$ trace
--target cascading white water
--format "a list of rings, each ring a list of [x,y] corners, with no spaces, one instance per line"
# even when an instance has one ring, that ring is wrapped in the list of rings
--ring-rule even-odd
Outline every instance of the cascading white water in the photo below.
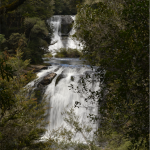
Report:
[[[86,72],[90,72],[90,75],[92,72],[90,67],[72,66],[68,65],[66,66],[54,65],[45,70],[41,71],[43,72],[38,73],[38,77],[41,78],[49,73],[53,72],[57,74],[57,76],[53,79],[52,83],[48,85],[46,89],[45,94],[47,96],[47,100],[50,101],[49,117],[48,119],[50,123],[47,127],[47,132],[43,135],[42,139],[48,139],[51,134],[51,131],[56,129],[63,125],[65,126],[66,124],[63,119],[62,112],[66,109],[70,109],[68,108],[74,107],[75,101],[81,102],[81,106],[78,108],[74,108],[75,110],[76,116],[77,114],[80,118],[80,123],[85,123],[85,122],[92,126],[93,130],[97,128],[97,125],[92,123],[87,117],[90,114],[97,114],[97,109],[96,104],[93,104],[85,102],[84,97],[77,93],[74,93],[73,90],[69,90],[70,88],[68,87],[72,84],[75,88],[76,87],[80,85],[79,81],[81,76],[85,75]],[[94,91],[94,90],[98,90],[99,86],[98,83],[88,84],[88,88]],[[75,136],[74,140],[82,142],[86,142],[85,141],[83,137],[80,133]],[[56,86],[56,80],[59,75],[62,75],[63,77],[58,83]],[[90,138],[91,135],[87,135],[87,139]],[[87,94],[83,96],[87,97]],[[74,80],[70,79],[73,77]]]
[[[54,35],[52,42],[53,45],[50,45],[49,47],[49,51],[54,55],[55,55],[55,51],[61,48],[69,48],[81,50],[82,49],[82,45],[78,42],[80,41],[77,41],[71,37],[75,32],[74,25],[73,26],[70,32],[66,38],[64,39],[61,35],[61,15],[55,15],[48,20],[49,24],[53,27],[54,32],[53,36]],[[75,16],[71,16],[71,17],[75,22]],[[53,44],[54,43],[56,44]]]
[[[57,74],[50,84],[45,87],[45,91],[44,95],[48,96],[47,97],[47,101],[49,102],[49,108],[48,113],[49,115],[47,119],[50,122],[48,126],[46,127],[47,131],[43,136],[41,139],[42,140],[48,139],[50,137],[52,130],[54,130],[58,128],[63,125],[65,126],[66,124],[61,113],[65,110],[74,107],[75,102],[77,101],[81,104],[79,108],[74,108],[76,115],[80,117],[79,123],[85,123],[91,126],[93,130],[93,132],[89,135],[85,135],[88,140],[91,138],[94,131],[97,127],[97,124],[90,121],[87,117],[90,114],[97,114],[97,104],[95,103],[85,102],[85,98],[86,98],[90,95],[83,93],[76,93],[72,90],[70,90],[69,91],[71,83],[76,89],[77,86],[82,87],[80,81],[80,77],[84,77],[87,72],[92,76],[93,72],[91,68],[88,66],[83,66],[83,61],[82,61],[78,59],[66,58],[68,59],[64,58],[62,59],[58,58],[56,59],[52,59],[49,61],[47,61],[47,63],[51,63],[52,67],[51,65],[47,70],[43,70],[39,73],[37,74],[38,78],[34,81],[30,83],[30,85],[35,87],[44,77],[51,73],[55,73]],[[61,16],[57,15],[49,19],[50,24],[52,24],[54,28],[54,37],[52,43],[56,41],[58,42],[53,45],[49,45],[49,50],[54,53],[55,52],[54,50],[65,47],[68,48],[76,48],[80,50],[82,49],[82,46],[79,46],[79,42],[74,40],[70,37],[67,38],[67,42],[66,45],[63,44],[61,35],[60,30]],[[90,89],[93,91],[97,90],[100,88],[98,82],[92,82],[88,84],[88,89]],[[78,133],[74,138],[73,140],[78,141],[85,143],[86,143],[84,138],[82,134]],[[69,34],[69,35],[73,35],[75,31],[73,27]],[[62,74],[62,78],[58,81],[57,82],[57,78]],[[75,16],[72,16],[73,19],[75,19]],[[57,84],[55,83],[58,82]]]
[[[67,47],[70,48],[81,50],[83,49],[83,48],[82,44],[78,41],[72,38],[72,35],[75,34],[75,30],[74,25],[73,25],[72,29],[69,34],[70,36],[69,35],[68,40]],[[75,16],[71,16],[74,21],[75,21]]]
[[[57,15],[52,17],[48,20],[48,21],[50,25],[52,25],[54,32],[54,36],[52,42],[52,43],[56,43],[54,44],[49,46],[49,51],[53,53],[51,54],[55,54],[55,50],[62,48],[64,48],[63,43],[62,45],[61,34],[59,31],[60,31],[59,28],[61,27],[60,24],[61,20],[61,16]]]

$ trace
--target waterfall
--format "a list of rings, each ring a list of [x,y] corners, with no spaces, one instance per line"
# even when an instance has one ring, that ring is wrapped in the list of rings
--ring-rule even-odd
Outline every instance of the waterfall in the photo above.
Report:
[[[54,45],[50,45],[49,47],[49,51],[53,53],[51,54],[55,54],[55,50],[62,48],[64,48],[64,46],[61,39],[61,35],[60,31],[61,25],[60,26],[61,21],[61,17],[59,15],[55,15],[57,16],[54,16],[48,20],[48,22],[53,28],[54,33],[52,34],[54,34],[53,37],[52,43],[56,43]]]
[[[75,112],[76,115],[79,116],[79,121],[81,124],[83,123],[87,124],[93,128],[93,130],[90,134],[86,135],[86,136],[88,140],[93,136],[93,132],[97,129],[97,124],[90,121],[90,119],[86,116],[90,116],[88,115],[91,114],[97,115],[97,103],[85,102],[85,98],[89,96],[88,94],[82,93],[77,93],[73,91],[75,90],[70,90],[70,85],[72,85],[76,88],[77,86],[81,87],[80,77],[85,77],[86,74],[93,75],[94,71],[88,66],[74,65],[63,65],[65,64],[59,65],[54,64],[51,66],[49,66],[49,68],[45,70],[43,70],[37,74],[38,78],[34,81],[33,81],[29,84],[33,86],[35,90],[37,86],[38,88],[38,85],[43,79],[47,75],[52,73],[56,73],[56,75],[54,79],[53,79],[51,83],[44,87],[44,95],[46,95],[46,99],[49,105],[48,114],[49,114],[46,121],[49,121],[49,123],[46,127],[47,131],[46,132],[42,137],[41,139],[44,140],[48,139],[51,135],[52,130],[58,129],[61,126],[66,126],[66,124],[63,118],[62,112],[71,108],[74,108]],[[83,138],[82,134],[78,133],[74,136],[74,141],[79,141],[85,143],[86,143],[85,139]],[[92,82],[88,84],[88,88],[94,91],[99,89],[99,84],[97,83],[92,83]],[[74,107],[77,100],[81,105],[79,107]]]
[[[71,37],[75,32],[74,25],[73,26],[71,30],[68,34],[69,35],[63,36],[63,34],[61,32],[61,27],[62,29],[61,25],[62,21],[62,16],[60,15],[55,15],[49,19],[48,18],[48,22],[53,28],[54,33],[53,34],[53,38],[52,43],[56,43],[54,44],[49,46],[49,50],[54,56],[55,54],[55,50],[57,50],[61,48],[69,48],[81,50],[82,49],[82,45],[78,42],[80,41],[77,41]],[[69,16],[71,17],[74,22],[75,20],[75,16]]]
[[[92,137],[94,132],[97,128],[97,123],[90,121],[90,118],[88,118],[89,114],[92,114],[97,115],[98,108],[96,102],[94,103],[90,101],[86,102],[85,103],[85,98],[88,98],[89,94],[89,92],[85,93],[84,92],[78,93],[71,89],[70,91],[70,87],[72,84],[74,88],[78,87],[82,88],[81,77],[85,77],[87,74],[91,76],[91,80],[92,82],[87,83],[87,88],[93,91],[95,91],[99,89],[99,82],[93,82],[92,76],[93,78],[94,76],[94,70],[92,70],[90,66],[86,65],[83,65],[83,60],[80,60],[76,58],[53,58],[46,62],[51,64],[48,69],[44,70],[43,70],[37,74],[38,78],[34,81],[29,84],[35,88],[33,89],[39,88],[38,86],[41,81],[48,75],[52,74],[56,74],[52,81],[45,86],[43,87],[45,96],[49,106],[48,112],[48,116],[46,121],[49,121],[49,123],[46,127],[47,131],[46,132],[42,137],[41,140],[43,140],[48,139],[51,135],[52,131],[57,129],[62,126],[67,126],[67,125],[63,118],[62,112],[71,108],[74,108],[75,113],[78,117],[79,115],[79,120],[80,124],[87,124],[92,127],[92,131],[91,134],[85,135],[88,140],[91,140]],[[57,15],[49,19],[49,22],[53,25],[54,29],[54,35],[52,43],[56,41],[58,42],[53,45],[49,46],[49,51],[55,52],[54,50],[56,49],[65,47],[66,48],[73,48],[82,49],[82,47],[78,45],[78,41],[76,41],[72,40],[72,38],[68,36],[65,45],[62,37],[61,28],[61,16]],[[74,137],[73,141],[79,141],[85,143],[87,142],[81,133],[77,133]],[[74,26],[70,31],[68,35],[72,35],[75,31]],[[80,103],[79,107],[74,107],[76,102]],[[75,16],[72,16],[73,19],[75,19]]]
[[[72,29],[69,34],[68,40],[67,47],[70,48],[81,50],[83,49],[83,45],[78,41],[72,38],[72,35],[75,34],[75,29],[74,24],[72,28]],[[75,23],[75,16],[71,16],[74,21]]]

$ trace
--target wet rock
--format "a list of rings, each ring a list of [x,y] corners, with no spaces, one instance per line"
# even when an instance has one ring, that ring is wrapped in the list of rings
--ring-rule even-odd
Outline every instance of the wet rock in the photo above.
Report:
[[[47,66],[41,65],[31,65],[27,67],[27,68],[22,71],[24,74],[27,74],[28,72],[33,70],[33,73],[37,73],[44,69],[48,69],[48,65],[49,67],[50,65],[49,63]]]
[[[66,75],[62,74],[60,74],[57,78],[55,83],[55,87],[57,85],[60,80],[66,77]]]
[[[61,29],[60,27],[61,36],[68,36],[70,31],[71,31],[74,20],[70,17],[72,16],[66,15],[65,16],[61,16]]]
[[[71,81],[74,81],[75,79],[75,77],[73,76],[71,76]]]
[[[61,18],[61,24],[72,24],[74,21],[70,15],[62,15]]]
[[[46,86],[46,85],[50,84],[57,74],[55,73],[51,73],[49,74],[43,78],[43,80],[39,82],[38,87]]]
[[[93,71],[87,71],[84,73],[90,75],[94,73]]]
[[[62,67],[59,67],[55,69],[54,72],[56,72]]]
[[[44,69],[48,69],[49,66],[51,66],[51,64],[46,64],[44,65],[31,65],[27,67],[27,68],[23,70],[23,73],[27,74],[29,70],[30,71],[33,70],[33,73],[37,73]]]
[[[48,69],[48,66],[44,66],[46,67],[42,67],[41,70],[46,69]]]
[[[84,75],[80,75],[79,78],[78,83],[81,84],[83,79],[84,79]]]

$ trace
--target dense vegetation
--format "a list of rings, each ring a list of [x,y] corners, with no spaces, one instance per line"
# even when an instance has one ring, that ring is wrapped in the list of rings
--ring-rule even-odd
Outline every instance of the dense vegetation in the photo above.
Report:
[[[8,1],[4,0],[6,1],[2,1],[0,9],[5,8],[0,15],[0,20],[1,26],[0,35],[3,39],[1,43],[0,51],[6,51],[11,54],[16,54],[15,50],[16,50],[19,45],[24,53],[23,54],[23,59],[30,59],[31,63],[37,64],[42,62],[42,55],[46,52],[48,51],[48,47],[50,43],[51,39],[52,30],[49,26],[46,21],[46,19],[51,17],[53,13],[53,0],[50,1],[46,0],[42,1],[26,0],[20,4],[20,0],[14,1],[10,0]],[[13,4],[13,3],[17,2],[18,1],[18,7],[13,7],[13,8],[9,10]],[[19,40],[21,44],[21,47],[19,44]],[[4,11],[5,9],[9,11]]]
[[[0,145],[1,149],[5,150],[16,149],[39,149],[47,147],[47,145],[51,146],[50,142],[47,142],[43,144],[42,142],[36,142],[41,136],[45,131],[44,126],[45,128],[46,123],[47,122],[43,121],[46,116],[45,112],[46,108],[46,104],[43,99],[42,103],[39,103],[34,95],[34,93],[30,87],[24,87],[28,82],[33,80],[34,78],[35,80],[35,75],[33,75],[31,71],[26,74],[24,74],[24,68],[29,64],[28,60],[24,61],[21,59],[22,55],[22,54],[18,49],[15,57],[11,57],[6,54],[4,56],[8,58],[0,65],[3,65],[4,70],[1,72],[0,77],[0,133]],[[4,73],[6,73],[9,75],[6,79]],[[13,70],[14,75],[10,76],[12,72],[10,71]]]
[[[31,63],[34,64],[42,63],[42,55],[48,52],[48,46],[50,45],[52,36],[52,29],[48,24],[46,20],[46,19],[50,18],[53,14],[59,14],[63,15],[64,14],[70,15],[76,14],[76,4],[80,1],[71,1],[73,0],[68,1],[62,0],[63,1],[51,0],[46,0],[42,1],[38,0],[15,0],[17,1],[10,0],[6,0],[1,2],[0,12],[1,10],[0,20],[1,28],[0,33],[0,37],[4,39],[1,42],[0,52],[1,51],[6,51],[11,54],[15,54],[15,51],[18,46],[18,42],[19,40],[24,43],[22,44],[23,58],[24,60],[29,59],[30,59]]]
[[[42,1],[38,0],[5,0],[1,1],[0,12],[1,12],[0,17],[1,30],[0,31],[0,128],[0,149],[8,150],[13,149],[50,149],[51,142],[47,141],[43,142],[36,142],[41,136],[45,131],[45,127],[46,123],[43,121],[46,116],[45,112],[46,108],[46,104],[43,99],[42,103],[39,104],[37,94],[29,87],[25,87],[26,84],[36,78],[32,72],[25,71],[27,66],[31,63],[36,64],[42,63],[43,54],[47,53],[51,40],[52,36],[52,29],[47,23],[46,19],[50,18],[53,14],[54,4],[54,0],[46,0]]]
[[[46,21],[47,18],[51,17],[53,8],[52,1],[45,1],[15,0],[17,1],[10,0],[6,0],[1,2],[0,12],[1,10],[0,19],[1,28],[0,33],[0,149],[6,150],[23,149],[43,149],[52,144],[49,142],[36,142],[41,136],[45,131],[46,122],[42,120],[46,117],[45,110],[47,109],[44,100],[40,104],[37,100],[36,95],[31,88],[26,86],[29,82],[35,79],[35,75],[30,71],[25,71],[26,67],[31,63],[42,63],[42,56],[47,50],[50,43],[51,34],[51,30],[47,24]]]
[[[84,5],[80,5],[77,16],[76,25],[77,32],[76,35],[77,39],[81,41],[84,46],[83,55],[86,59],[90,61],[91,65],[95,65],[99,66],[99,70],[97,72],[97,77],[101,87],[101,91],[94,92],[86,88],[87,78],[83,82],[83,87],[86,93],[87,89],[91,94],[87,100],[88,101],[98,99],[100,108],[99,111],[102,117],[96,116],[95,119],[100,119],[99,130],[98,135],[100,139],[107,137],[106,135],[111,135],[115,133],[118,137],[114,137],[109,136],[107,140],[115,143],[116,148],[121,145],[124,139],[131,142],[130,146],[128,145],[127,149],[148,149],[149,145],[148,114],[149,116],[148,105],[149,98],[148,93],[148,42],[148,1],[132,0],[110,2],[106,0],[102,1],[98,1],[94,3],[89,2]]]
[[[81,3],[84,1],[82,0],[55,0],[54,3],[54,8],[55,6],[54,10],[54,14],[57,15],[76,15],[77,13],[77,4]]]
[[[69,49],[63,48],[59,48],[61,49],[56,50],[56,54],[55,57],[58,58],[78,58],[82,56],[82,54],[79,50],[75,49],[67,48]]]
[[[42,55],[46,53],[52,37],[52,30],[47,24],[46,19],[50,17],[54,14],[68,15],[77,13],[76,22],[76,27],[77,33],[73,36],[78,39],[84,47],[83,52],[84,58],[90,62],[91,66],[95,65],[99,68],[94,79],[100,84],[101,90],[95,92],[88,89],[86,85],[90,79],[90,76],[81,79],[83,85],[78,92],[88,92],[89,96],[85,101],[89,101],[93,102],[97,100],[99,104],[99,115],[92,117],[92,120],[98,120],[99,124],[99,129],[95,135],[94,141],[89,141],[84,133],[91,133],[91,128],[86,125],[80,125],[77,117],[71,108],[70,112],[66,112],[67,116],[65,122],[75,130],[73,132],[63,128],[61,131],[54,133],[55,140],[53,142],[57,148],[65,149],[72,147],[79,149],[100,150],[101,148],[97,147],[95,141],[101,145],[106,149],[125,150],[147,150],[149,147],[148,118],[149,114],[148,107],[148,92],[149,88],[148,69],[148,0],[118,0],[114,1],[104,0],[97,0],[93,1],[89,0],[80,1],[66,0],[2,0],[0,10],[0,22],[1,26],[0,35],[0,146],[4,149],[8,150],[13,149],[50,149],[51,141],[43,142],[36,142],[45,131],[44,127],[46,123],[42,122],[45,117],[46,102],[39,103],[36,98],[36,94],[28,87],[24,88],[29,82],[35,78],[32,72],[24,73],[24,69],[31,63],[37,64],[42,62]],[[73,143],[71,139],[73,134],[79,132],[87,142],[87,145],[77,143]],[[75,50],[66,51],[66,49],[61,49],[58,53],[58,57],[81,55]],[[56,136],[61,136],[64,140],[58,144]]]

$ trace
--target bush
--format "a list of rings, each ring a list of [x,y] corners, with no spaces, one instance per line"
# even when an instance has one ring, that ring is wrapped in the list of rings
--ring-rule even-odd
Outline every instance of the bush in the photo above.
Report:
[[[137,0],[115,1],[111,3],[107,1],[100,2],[93,5],[81,5],[78,10],[78,14],[76,18],[76,37],[83,45],[83,52],[85,59],[89,61],[91,65],[96,65],[100,68],[97,71],[97,78],[101,88],[94,93],[92,91],[87,100],[95,101],[97,97],[99,105],[99,111],[100,115],[95,118],[100,117],[100,123],[99,128],[107,134],[110,132],[116,131],[120,136],[120,134],[126,139],[132,143],[128,149],[132,150],[135,149],[148,149],[149,145],[148,120],[149,111],[148,104],[149,100],[148,83],[149,80],[148,75],[148,36],[148,1],[144,0]],[[91,91],[85,88],[86,87],[83,83],[83,89]]]
[[[46,58],[52,58],[54,56],[50,53],[45,54],[43,57]]]
[[[21,55],[23,54],[18,51],[17,50],[17,55],[14,57],[9,57],[6,63],[11,66],[14,71],[15,69],[15,76],[8,81],[7,78],[2,78],[2,76],[0,73],[0,90],[0,101],[0,146],[3,150],[18,149],[38,149],[46,147],[48,143],[36,142],[35,141],[39,140],[41,136],[45,131],[45,127],[46,123],[47,122],[43,121],[46,116],[45,113],[46,109],[46,104],[43,99],[42,103],[38,103],[36,99],[33,92],[29,92],[33,94],[28,94],[30,93],[28,92],[33,90],[29,87],[25,86],[29,81],[33,80],[32,75],[29,79],[29,76],[25,75],[24,76],[23,70],[29,63],[28,59],[25,61],[21,60]]]
[[[82,56],[82,53],[76,49],[67,48],[69,49],[65,48],[61,48],[58,50],[56,50],[56,54],[55,57],[60,58],[66,58],[64,57],[71,58],[78,58]]]

